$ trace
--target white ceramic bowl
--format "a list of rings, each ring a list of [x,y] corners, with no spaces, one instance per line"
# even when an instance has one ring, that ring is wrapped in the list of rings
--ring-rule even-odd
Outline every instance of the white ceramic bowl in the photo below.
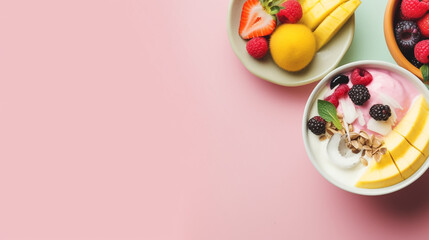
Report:
[[[381,195],[391,193],[399,190],[407,186],[419,178],[429,167],[429,161],[426,160],[422,166],[410,177],[394,185],[385,188],[371,189],[359,188],[354,186],[350,186],[338,181],[336,177],[332,176],[321,167],[320,159],[312,152],[310,147],[308,130],[306,125],[308,120],[311,116],[310,115],[311,110],[316,101],[317,97],[323,89],[335,75],[346,72],[351,71],[357,67],[368,68],[370,67],[388,70],[406,78],[420,91],[426,99],[429,99],[429,91],[421,81],[421,80],[404,68],[388,63],[380,61],[371,61],[359,61],[350,63],[342,66],[332,71],[322,79],[312,92],[306,104],[303,116],[302,127],[302,134],[306,151],[312,163],[322,176],[337,187],[356,194],[367,195]]]
[[[337,66],[351,45],[353,39],[355,28],[354,14],[342,28],[323,48],[318,51],[310,64],[304,69],[298,72],[288,72],[282,69],[275,64],[270,54],[260,60],[256,60],[247,53],[246,46],[247,41],[242,39],[239,35],[239,29],[242,7],[246,0],[231,0],[230,2],[227,20],[227,30],[230,43],[236,55],[247,69],[256,76],[273,83],[285,86],[299,86],[311,83],[321,79]]]

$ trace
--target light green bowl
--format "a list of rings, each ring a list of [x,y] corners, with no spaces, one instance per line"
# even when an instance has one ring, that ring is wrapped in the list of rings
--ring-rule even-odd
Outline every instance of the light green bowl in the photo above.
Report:
[[[330,42],[317,52],[311,63],[304,69],[298,72],[288,72],[282,69],[275,64],[270,54],[260,60],[256,60],[247,53],[246,46],[247,41],[242,39],[239,35],[239,27],[242,7],[246,0],[231,0],[228,13],[227,26],[228,36],[232,47],[235,53],[246,68],[253,74],[261,78],[273,83],[285,86],[299,86],[311,83],[320,80],[337,66],[351,44],[353,39],[355,28],[355,24],[354,15],[332,39]]]

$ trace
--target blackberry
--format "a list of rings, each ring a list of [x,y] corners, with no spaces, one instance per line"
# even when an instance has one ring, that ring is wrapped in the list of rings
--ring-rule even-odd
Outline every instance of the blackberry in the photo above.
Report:
[[[314,116],[316,117],[312,117],[307,123],[307,126],[310,131],[316,135],[320,135],[325,133],[326,127],[326,121],[322,118],[319,116]]]
[[[421,37],[421,34],[419,29],[416,23],[412,21],[399,21],[396,25],[394,29],[395,34],[395,38],[401,51],[411,51],[414,47],[419,41]]]
[[[347,84],[349,81],[349,77],[346,76],[341,74],[342,75],[338,75],[333,78],[330,83],[330,89],[332,89],[336,86],[342,84]]]
[[[415,57],[414,54],[412,57],[408,58],[407,58],[411,64],[415,66],[415,67],[420,69],[421,66],[423,66],[423,63],[419,62]]]
[[[375,104],[370,108],[370,112],[369,113],[371,117],[378,121],[386,121],[391,115],[391,110],[389,106],[387,105],[379,104]]]
[[[351,89],[349,90],[348,95],[354,104],[362,106],[360,105],[362,105],[371,97],[369,92],[367,88],[363,85],[357,84],[358,85],[353,85]]]

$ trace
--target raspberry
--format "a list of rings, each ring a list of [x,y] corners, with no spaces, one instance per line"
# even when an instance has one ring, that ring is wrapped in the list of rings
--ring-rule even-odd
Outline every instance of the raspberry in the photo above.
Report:
[[[353,87],[349,90],[348,95],[354,104],[362,106],[360,105],[362,105],[371,97],[367,88],[363,85],[357,84],[359,85],[353,85]]]
[[[320,135],[324,133],[325,133],[326,127],[326,121],[322,118],[320,116],[316,116],[308,120],[307,125],[308,129],[313,133],[316,135]]]
[[[427,0],[422,1],[418,0],[403,0],[400,7],[402,13],[404,17],[411,19],[417,19],[421,17],[425,14],[428,9],[428,5]]]
[[[336,86],[342,84],[347,84],[349,82],[349,78],[347,76],[343,75],[338,75],[336,76],[331,80],[330,87],[332,89]]]
[[[331,102],[335,107],[338,107],[339,103],[339,102],[338,98],[334,95],[331,95],[327,97],[323,100]]]
[[[296,0],[288,0],[281,5],[285,7],[285,8],[280,10],[278,14],[277,13],[277,17],[281,23],[296,23],[301,19],[303,14],[301,4]]]
[[[333,94],[336,98],[338,98],[342,97],[342,96],[347,94],[349,91],[349,86],[346,84],[342,84],[338,86],[335,90]]]
[[[419,28],[422,35],[427,38],[428,36],[429,38],[429,14],[426,14],[426,15],[417,21],[418,28]]]
[[[423,40],[416,44],[414,51],[414,54],[417,60],[422,63],[424,64],[429,63],[429,40]]]
[[[397,42],[399,47],[403,52],[406,51],[412,50],[413,48],[421,38],[421,34],[419,29],[416,23],[412,21],[399,21],[395,26],[394,30],[395,34],[395,38]]]
[[[354,69],[351,75],[351,81],[353,84],[354,85],[363,85],[365,86],[369,84],[373,79],[372,75],[367,71],[363,69],[359,68],[355,68],[357,69]]]
[[[370,108],[370,112],[369,113],[371,117],[378,121],[386,121],[391,115],[391,110],[389,106],[387,105],[379,104],[375,104]]]
[[[267,40],[263,37],[255,37],[257,38],[252,38],[251,40],[247,42],[246,48],[249,54],[253,57],[257,59],[260,59],[264,57],[268,51],[268,45]]]

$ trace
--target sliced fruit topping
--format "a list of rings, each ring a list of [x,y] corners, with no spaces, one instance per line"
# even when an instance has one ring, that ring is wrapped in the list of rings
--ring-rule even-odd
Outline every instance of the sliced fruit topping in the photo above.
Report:
[[[281,0],[247,0],[244,4],[242,10],[239,31],[240,36],[244,39],[247,39],[269,35],[273,32],[276,26],[276,19],[274,15],[277,14],[282,7],[277,6],[285,1]]]
[[[399,48],[403,51],[408,51],[412,50],[414,46],[418,43],[421,38],[421,34],[416,23],[412,21],[401,21],[396,24],[394,31],[395,33],[395,38],[398,44]]]
[[[368,90],[364,85],[359,85],[359,84],[357,85],[353,85],[353,87],[349,90],[348,95],[354,104],[361,106],[368,100],[371,98],[370,94]]]
[[[314,33],[317,43],[317,48],[320,49],[336,34],[353,14],[354,12],[360,4],[360,0],[349,0],[336,8],[330,15],[325,18],[315,30]],[[338,1],[333,1],[325,0],[323,4],[325,5],[334,4]]]
[[[320,135],[325,133],[326,127],[326,122],[323,118],[319,116],[314,116],[316,117],[313,117],[307,122],[307,126],[310,131],[316,135]]]
[[[429,40],[423,40],[416,44],[416,45],[414,49],[414,54],[417,60],[422,63],[424,64],[429,63]]]
[[[375,105],[371,106],[369,113],[371,117],[378,121],[387,121],[392,114],[391,111],[390,107],[388,105],[378,104],[373,104]]]
[[[370,118],[367,123],[367,128],[372,131],[380,134],[384,136],[385,136],[391,132],[392,130],[392,128],[391,121],[377,121],[373,118]]]
[[[406,18],[413,19],[417,19],[421,17],[426,13],[428,9],[428,5],[427,0],[403,0],[400,7],[402,13]]]
[[[339,75],[338,75],[333,78],[330,83],[330,88],[332,89],[338,85],[343,84],[347,84],[349,82],[349,78],[345,75],[341,75],[343,74]]]
[[[313,30],[335,9],[341,4],[347,0],[322,0],[317,3],[308,11],[304,14],[300,22],[306,25],[312,30]]]
[[[372,82],[373,78],[373,77],[369,72],[364,69],[359,68],[355,68],[357,69],[354,69],[351,75],[351,82],[355,85],[359,84],[365,86]]]
[[[268,45],[267,40],[263,37],[257,37],[252,39],[246,43],[246,48],[249,54],[250,55],[255,58],[258,59],[260,59],[264,57],[268,51]]]
[[[349,98],[344,98],[339,101],[340,102],[344,117],[343,119],[346,123],[350,124],[354,122],[358,116],[358,114],[354,105],[350,100]]]
[[[278,20],[282,23],[297,23],[302,17],[303,13],[301,5],[297,0],[289,0],[285,2],[281,5],[285,8],[281,9],[277,15]]]

